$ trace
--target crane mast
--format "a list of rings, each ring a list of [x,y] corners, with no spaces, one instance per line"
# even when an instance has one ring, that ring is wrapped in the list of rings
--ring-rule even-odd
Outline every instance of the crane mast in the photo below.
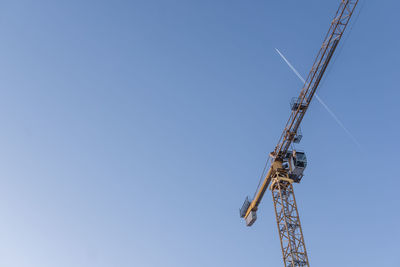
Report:
[[[281,136],[273,152],[270,153],[271,163],[268,171],[262,183],[257,190],[255,196],[251,201],[247,197],[240,212],[241,215],[246,221],[247,226],[251,226],[255,221],[257,217],[256,212],[265,192],[269,188],[272,192],[272,196],[281,244],[283,258],[285,267],[294,266],[309,266],[309,262],[307,254],[294,193],[293,188],[293,182],[299,183],[302,177],[302,172],[306,166],[306,161],[305,154],[289,150],[292,144],[298,142],[301,138],[299,129],[300,125],[332,57],[339,43],[359,0],[341,0],[337,11],[311,69],[299,96],[292,101],[291,106],[292,111]]]

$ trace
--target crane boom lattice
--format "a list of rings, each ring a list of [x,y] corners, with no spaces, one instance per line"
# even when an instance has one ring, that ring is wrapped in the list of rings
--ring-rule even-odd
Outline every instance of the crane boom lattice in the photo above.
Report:
[[[274,151],[274,156],[283,156],[288,150],[296,135],[302,120],[308,108],[322,78],[340,40],[346,28],[356,6],[359,1],[342,0],[334,18],[331,23],[329,30],[319,51],[301,92],[297,100],[297,109],[293,109],[285,128],[277,145]]]

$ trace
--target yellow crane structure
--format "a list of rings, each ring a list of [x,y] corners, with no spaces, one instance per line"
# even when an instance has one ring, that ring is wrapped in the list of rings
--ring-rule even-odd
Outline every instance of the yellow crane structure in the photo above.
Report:
[[[269,156],[270,164],[267,163],[268,170],[261,183],[260,183],[252,200],[246,199],[240,211],[240,216],[245,219],[247,227],[253,225],[257,218],[256,212],[265,192],[268,188],[272,191],[272,195],[280,240],[281,244],[282,254],[285,267],[305,266],[310,266],[301,225],[293,188],[293,183],[299,183],[303,176],[303,172],[307,164],[306,153],[297,151],[292,148],[294,143],[300,142],[302,135],[299,127],[333,55],[340,41],[352,15],[358,3],[358,0],[341,0],[337,11],[311,69],[299,96],[291,101],[291,113],[279,141],[274,150]]]

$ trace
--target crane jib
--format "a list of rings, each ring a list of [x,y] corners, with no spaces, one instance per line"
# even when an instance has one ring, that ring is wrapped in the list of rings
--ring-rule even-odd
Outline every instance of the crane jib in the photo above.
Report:
[[[326,61],[325,61],[321,71],[320,72],[315,83],[312,92],[313,90],[313,94],[314,94],[319,84],[326,69],[329,63],[336,48],[338,44],[339,40],[337,39],[335,39],[331,48],[328,54]],[[310,102],[311,100],[311,99],[307,101]]]
[[[291,132],[293,137],[295,133],[297,133],[299,127],[302,119],[315,93],[324,74],[336,48],[339,42],[339,39],[335,39],[333,42],[328,54],[322,67],[315,81],[311,91],[309,94],[309,96],[306,100],[305,106],[306,108],[301,111],[297,120]],[[291,144],[293,140],[293,138],[288,138],[284,140],[284,147],[278,154],[277,152],[278,156],[280,154],[285,155]]]
[[[317,70],[319,70],[317,77],[313,83],[313,85],[310,91],[308,91],[310,84],[305,84],[305,92],[302,91],[299,97],[302,100],[297,110],[291,114],[291,119],[288,120],[292,121],[289,127],[285,128],[287,136],[286,135],[280,145],[277,146],[278,150],[274,152],[276,156],[281,156],[286,154],[293,140],[294,136],[297,132],[301,122],[314,95],[325,72],[328,65],[339,42],[341,36],[340,34],[337,38],[331,41],[331,45],[326,48],[329,49],[328,54],[325,51],[326,57],[322,56],[320,61],[324,60],[324,61],[321,67],[317,66]],[[299,109],[304,106],[306,108]]]

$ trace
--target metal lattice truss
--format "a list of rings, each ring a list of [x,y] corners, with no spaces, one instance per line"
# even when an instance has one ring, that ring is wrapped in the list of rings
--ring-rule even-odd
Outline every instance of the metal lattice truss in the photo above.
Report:
[[[323,42],[299,96],[297,100],[298,108],[293,110],[277,145],[273,153],[274,156],[281,157],[287,152],[296,135],[303,118],[319,84],[337,46],[347,26],[357,4],[359,0],[342,0]]]
[[[292,183],[292,181],[285,172],[277,172],[272,180],[271,186],[270,188],[272,193],[278,228],[281,244],[284,262],[284,266],[288,267],[303,266],[309,266],[309,263],[307,254],[303,235],[296,203]]]

